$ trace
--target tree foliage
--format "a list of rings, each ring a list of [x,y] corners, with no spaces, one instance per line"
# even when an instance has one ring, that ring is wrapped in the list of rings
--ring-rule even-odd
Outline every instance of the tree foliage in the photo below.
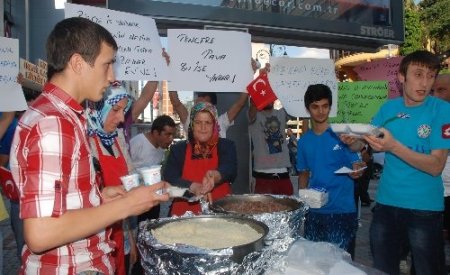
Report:
[[[449,50],[450,48],[450,0],[424,0],[419,3],[420,17],[425,27],[424,28],[425,34],[430,40],[432,49],[439,54]]]
[[[405,40],[400,49],[401,55],[406,55],[410,53],[423,48],[423,28],[420,19],[419,11],[418,10],[412,1],[405,1],[404,4],[405,7],[404,12],[405,39]]]

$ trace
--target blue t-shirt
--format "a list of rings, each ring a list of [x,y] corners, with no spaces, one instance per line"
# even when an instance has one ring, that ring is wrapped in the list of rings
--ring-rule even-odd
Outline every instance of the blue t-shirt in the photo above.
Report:
[[[17,118],[14,118],[12,122],[10,124],[7,130],[4,135],[1,139],[0,142],[0,154],[7,155],[11,154],[10,153],[10,150],[14,134],[17,124]],[[0,116],[1,118],[1,114],[0,112]]]
[[[405,106],[403,97],[390,100],[383,105],[373,119],[371,124],[388,129],[395,139],[415,152],[426,154],[430,154],[433,149],[450,149],[450,105],[444,101],[429,95],[421,105],[409,107]],[[380,180],[377,193],[377,202],[387,205],[404,208],[421,210],[440,211],[444,210],[443,197],[443,185],[441,176],[433,176],[415,168],[391,153],[386,151],[383,173]]]
[[[297,171],[310,171],[309,187],[313,188],[317,187],[326,189],[328,193],[328,203],[321,208],[317,209],[311,209],[309,211],[327,214],[336,213],[352,213],[356,211],[354,196],[354,180],[347,174],[336,174],[333,172],[344,166],[351,168],[353,163],[360,160],[358,154],[351,151],[329,127],[323,134],[317,135],[311,130],[301,137],[298,142],[297,163]]]

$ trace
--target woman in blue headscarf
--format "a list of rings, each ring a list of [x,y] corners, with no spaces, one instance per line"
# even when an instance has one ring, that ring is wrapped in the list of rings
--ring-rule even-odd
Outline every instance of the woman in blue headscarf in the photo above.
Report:
[[[88,114],[89,127],[88,131],[91,148],[94,158],[94,165],[96,165],[97,179],[101,182],[103,186],[122,186],[120,177],[129,174],[133,169],[131,159],[129,155],[122,128],[118,128],[119,124],[124,122],[125,114],[130,108],[132,99],[120,82],[115,82],[111,86],[105,93],[103,99],[97,103],[88,102],[87,114]],[[112,240],[117,244],[113,255],[115,260],[116,269],[115,274],[126,274],[124,246],[124,236],[122,222],[118,222],[112,226]]]

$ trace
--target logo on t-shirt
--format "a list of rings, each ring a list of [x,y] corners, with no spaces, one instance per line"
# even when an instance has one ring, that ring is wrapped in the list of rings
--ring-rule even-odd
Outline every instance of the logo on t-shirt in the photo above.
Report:
[[[449,139],[450,137],[450,124],[446,124],[442,126],[442,138],[447,139]]]
[[[426,137],[430,136],[431,132],[431,127],[428,125],[423,124],[419,126],[417,130],[417,133],[420,138],[428,138]]]
[[[333,151],[341,150],[343,148],[338,144],[337,144],[333,147]]]

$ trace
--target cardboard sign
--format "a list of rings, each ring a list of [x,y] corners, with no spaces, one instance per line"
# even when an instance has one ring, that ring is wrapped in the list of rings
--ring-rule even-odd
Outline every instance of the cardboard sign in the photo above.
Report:
[[[243,92],[248,84],[253,80],[253,74],[251,66],[251,47],[250,34],[242,32],[234,31],[202,30],[182,29],[168,29],[168,42],[171,59],[170,68],[171,80],[169,84],[170,90],[186,90],[210,92]]]
[[[336,106],[337,100],[337,81],[334,68],[334,62],[330,59],[297,58],[279,57],[272,57],[269,78],[270,83],[276,95],[289,115],[297,117],[310,117],[306,109],[304,103],[304,95],[309,85],[316,84],[323,84],[328,86],[332,92],[332,105],[330,113],[330,117],[336,116],[337,110]]]
[[[388,85],[387,81],[361,81],[357,82],[341,82],[338,86],[338,100],[337,117],[328,119],[330,123],[370,123],[373,117],[378,111],[381,106],[388,98]]]
[[[389,85],[389,93],[388,97],[393,98],[401,96],[401,84],[398,79],[398,75],[399,67],[400,63],[403,58],[403,56],[393,57],[393,58],[378,60],[359,65],[354,68],[354,70],[359,76],[360,80],[367,81],[388,81]]]
[[[160,39],[154,19],[147,16],[143,16],[129,13],[115,11],[107,9],[81,5],[66,3],[65,10],[65,17],[83,17],[101,25],[111,32],[117,43],[119,48],[116,56],[116,62],[114,66],[117,80],[164,80],[168,78],[168,68],[165,60],[162,56],[162,48]]]
[[[0,111],[21,111],[27,109],[26,101],[21,87],[17,81],[17,77],[19,73],[19,41],[15,39],[0,37],[0,107]]]

